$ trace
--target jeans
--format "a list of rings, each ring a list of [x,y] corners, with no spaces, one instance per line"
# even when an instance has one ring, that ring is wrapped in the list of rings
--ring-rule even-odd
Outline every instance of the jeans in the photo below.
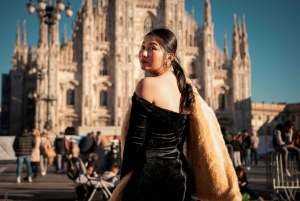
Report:
[[[47,168],[48,158],[46,156],[40,155],[40,164],[41,172],[45,172],[46,173],[47,172]]]
[[[244,150],[245,164],[246,167],[250,167],[251,163],[251,159],[250,154],[251,156],[251,150],[249,149],[245,149],[247,150]]]
[[[65,159],[65,155],[63,154],[57,154],[56,157],[56,170],[63,170],[64,168]]]
[[[295,154],[296,155],[296,159],[298,163],[298,170],[300,170],[300,149],[294,146],[288,145],[279,145],[281,146],[277,146],[276,145],[275,150],[281,153],[282,155],[282,161],[284,170],[286,169],[286,165],[288,160],[288,153],[291,152]]]
[[[240,156],[240,151],[234,151],[233,153],[233,157],[234,161],[233,162],[235,167],[242,165],[241,163]]]
[[[31,162],[30,159],[30,155],[21,155],[23,156],[18,156],[17,159],[18,164],[17,165],[17,175],[18,177],[21,176],[22,172],[22,167],[24,160],[25,160],[27,168],[27,172],[28,176],[30,176],[31,178],[32,172]]]
[[[255,148],[251,149],[251,163],[252,165],[253,157],[253,155],[255,160],[255,164],[256,166],[258,162],[257,155],[257,150],[258,149]]]
[[[241,187],[240,191],[241,191],[242,194],[246,192],[247,193],[252,197],[255,199],[258,199],[259,196],[251,189],[246,185],[246,186]]]

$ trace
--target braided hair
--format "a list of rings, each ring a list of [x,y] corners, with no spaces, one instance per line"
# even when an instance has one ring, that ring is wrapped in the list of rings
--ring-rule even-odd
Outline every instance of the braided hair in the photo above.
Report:
[[[176,76],[178,88],[181,94],[180,105],[180,113],[185,114],[189,114],[190,112],[191,107],[195,101],[195,99],[192,90],[192,86],[188,84],[186,84],[186,77],[182,67],[180,65],[177,58],[176,57],[172,60],[171,64],[173,68],[175,76]],[[174,33],[167,29],[163,28],[158,28],[160,29],[155,29],[148,33],[146,36],[154,36],[163,49],[166,53],[172,53],[176,54],[177,46],[177,40],[174,34]]]

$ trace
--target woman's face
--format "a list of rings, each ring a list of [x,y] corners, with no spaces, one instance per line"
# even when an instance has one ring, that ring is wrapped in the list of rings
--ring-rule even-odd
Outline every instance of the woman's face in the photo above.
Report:
[[[146,70],[147,71],[152,75],[156,75],[166,70],[166,66],[164,66],[164,64],[167,60],[166,59],[165,54],[162,48],[156,40],[154,36],[150,35],[145,37],[140,50],[139,53],[139,59],[141,66],[142,70]]]

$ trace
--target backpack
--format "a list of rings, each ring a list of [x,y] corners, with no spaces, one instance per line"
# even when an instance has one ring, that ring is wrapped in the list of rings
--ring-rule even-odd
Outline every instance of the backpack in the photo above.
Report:
[[[67,174],[68,178],[72,180],[76,180],[79,175],[81,171],[79,170],[80,164],[80,162],[78,158],[73,157],[69,159],[68,158],[67,165]]]

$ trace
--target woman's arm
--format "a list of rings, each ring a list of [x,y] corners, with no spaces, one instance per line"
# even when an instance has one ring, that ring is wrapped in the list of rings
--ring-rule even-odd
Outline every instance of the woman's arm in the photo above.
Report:
[[[139,101],[135,100],[134,101],[135,96],[133,100],[129,125],[128,131],[127,132],[125,145],[124,150],[122,167],[121,174],[121,178],[130,172],[134,168],[136,163],[140,158],[141,154],[141,150],[144,144],[146,136],[147,126],[147,111],[143,107]]]

